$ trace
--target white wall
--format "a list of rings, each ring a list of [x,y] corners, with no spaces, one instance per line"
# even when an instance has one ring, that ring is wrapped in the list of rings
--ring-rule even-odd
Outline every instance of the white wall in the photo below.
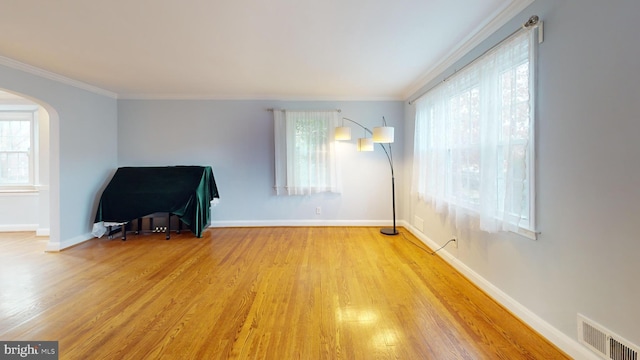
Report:
[[[0,193],[0,226],[0,231],[36,231],[39,226],[39,218],[38,214],[39,204],[39,192],[20,192],[18,193]]]
[[[48,112],[42,106],[38,113],[38,143],[39,141],[38,172],[37,182],[39,194],[38,206],[35,211],[38,215],[38,227],[36,230],[37,235],[48,236],[50,231],[50,154],[50,121]]]
[[[467,61],[515,29],[532,15],[538,14],[545,23],[545,40],[539,52],[537,139],[537,212],[539,239],[534,241],[511,234],[493,235],[476,231],[454,229],[449,221],[409,194],[411,169],[408,165],[404,187],[406,219],[412,223],[415,215],[424,219],[424,235],[441,245],[454,234],[459,234],[459,248],[447,249],[454,259],[489,282],[568,337],[577,339],[577,313],[581,313],[635,344],[640,344],[640,283],[637,278],[640,246],[636,221],[640,215],[640,148],[638,140],[640,133],[640,43],[637,38],[636,18],[640,11],[640,2],[633,0],[600,1],[596,0],[538,0],[467,57]],[[407,105],[405,109],[406,151],[409,159],[412,152],[414,107]]]
[[[390,166],[380,147],[370,153],[360,153],[355,151],[355,140],[338,144],[343,176],[343,195],[319,194],[308,196],[274,196],[274,162],[273,114],[266,109],[273,108],[302,109],[342,109],[342,115],[370,127],[381,125],[383,115],[391,125],[396,127],[397,141],[402,144],[402,132],[403,102],[290,102],[266,101],[159,100],[119,100],[118,161],[120,166],[177,165],[211,165],[220,194],[220,204],[213,208],[212,221],[214,226],[228,225],[323,224],[390,224],[392,219]],[[362,136],[362,131],[354,125],[352,131],[355,137]],[[398,159],[402,159],[402,150],[399,146],[394,154]],[[321,214],[316,216],[316,207],[321,207]],[[401,166],[400,160],[395,167]]]
[[[35,101],[46,108],[50,117],[50,240],[49,249],[54,250],[91,238],[90,233],[99,194],[117,165],[117,103],[115,98],[66,84],[62,77],[49,74],[45,77],[21,70],[27,66],[2,58],[0,62],[0,87]],[[34,73],[44,73],[40,70],[35,69]],[[50,78],[62,79],[62,82]]]

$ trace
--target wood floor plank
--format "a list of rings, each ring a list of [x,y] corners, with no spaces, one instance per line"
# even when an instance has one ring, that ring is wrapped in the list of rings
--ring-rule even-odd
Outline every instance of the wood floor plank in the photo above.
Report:
[[[94,239],[59,253],[45,253],[46,242],[30,233],[0,233],[0,340],[58,340],[61,359],[562,359],[569,358],[497,304],[402,228],[400,236],[391,237],[380,234],[378,228],[357,227],[209,228],[201,239],[188,232],[174,235],[167,242],[162,234],[147,234],[129,237],[127,241],[103,239]]]

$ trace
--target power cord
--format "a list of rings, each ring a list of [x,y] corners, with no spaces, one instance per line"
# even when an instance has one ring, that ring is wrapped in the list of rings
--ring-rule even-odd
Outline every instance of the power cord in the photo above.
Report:
[[[451,242],[457,240],[454,238],[449,240],[442,246],[434,251],[429,251],[421,246],[417,244],[405,236],[404,232],[400,232],[400,233],[404,238],[406,240],[412,244],[417,247],[421,250],[426,252],[431,255],[434,255],[445,247]]]
[[[442,246],[436,250],[430,253],[431,255],[435,255],[437,252],[441,250],[449,244],[450,242],[455,241],[457,240],[455,239],[451,239],[449,240]]]

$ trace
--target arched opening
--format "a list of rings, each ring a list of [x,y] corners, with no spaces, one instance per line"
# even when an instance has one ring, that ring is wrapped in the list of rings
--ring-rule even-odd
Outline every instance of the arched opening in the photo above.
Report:
[[[59,218],[59,141],[58,137],[59,121],[57,112],[49,105],[26,94],[22,94],[0,88],[0,115],[4,115],[2,123],[4,134],[3,145],[0,149],[0,171],[4,171],[0,188],[4,195],[0,199],[2,206],[11,209],[12,217],[6,217],[0,227],[16,231],[35,231],[38,236],[49,236],[47,250],[57,250],[60,239]],[[28,135],[30,140],[26,141]]]

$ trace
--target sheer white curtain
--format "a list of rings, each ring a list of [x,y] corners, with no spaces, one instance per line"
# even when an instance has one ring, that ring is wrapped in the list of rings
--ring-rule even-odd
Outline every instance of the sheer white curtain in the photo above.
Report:
[[[340,186],[334,137],[334,130],[338,123],[338,111],[302,111],[274,110],[275,160],[275,187],[277,195],[304,195],[323,192],[340,192]]]
[[[433,204],[438,212],[446,212],[455,219],[456,225],[461,226],[469,221],[478,220],[479,228],[491,232],[506,230],[516,231],[519,227],[532,230],[533,201],[530,189],[533,170],[533,113],[534,67],[533,31],[521,31],[504,42],[438,86],[416,101],[413,177],[412,190],[422,199]]]

